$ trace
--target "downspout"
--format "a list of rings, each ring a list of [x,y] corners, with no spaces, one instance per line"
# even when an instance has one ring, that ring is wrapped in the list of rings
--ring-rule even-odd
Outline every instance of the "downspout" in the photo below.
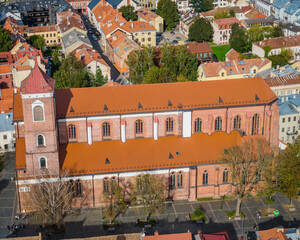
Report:
[[[94,174],[92,174],[92,179],[93,193],[93,207],[95,207],[95,199],[94,186]]]

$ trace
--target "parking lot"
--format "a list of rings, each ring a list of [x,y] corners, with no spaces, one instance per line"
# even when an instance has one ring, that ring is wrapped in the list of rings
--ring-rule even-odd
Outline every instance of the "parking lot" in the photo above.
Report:
[[[187,40],[187,38],[185,36],[177,31],[173,31],[175,32],[165,32],[161,35],[163,36],[158,36],[159,40],[158,42],[159,42],[158,46],[160,46],[164,44],[166,42],[172,43],[174,40],[178,42],[179,43],[174,44],[173,42],[174,45],[180,45],[185,43],[183,42]],[[172,34],[173,33],[175,34]]]

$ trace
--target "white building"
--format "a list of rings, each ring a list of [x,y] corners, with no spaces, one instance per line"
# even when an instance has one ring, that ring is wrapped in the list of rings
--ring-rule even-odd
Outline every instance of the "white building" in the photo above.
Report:
[[[271,0],[255,0],[255,5],[254,3],[255,8],[261,12],[265,15],[267,16],[271,16],[272,14],[272,10],[273,2],[275,1]]]
[[[11,113],[6,113],[2,112],[0,115],[0,153],[11,151],[14,151],[15,147],[15,129],[13,123],[13,114]]]

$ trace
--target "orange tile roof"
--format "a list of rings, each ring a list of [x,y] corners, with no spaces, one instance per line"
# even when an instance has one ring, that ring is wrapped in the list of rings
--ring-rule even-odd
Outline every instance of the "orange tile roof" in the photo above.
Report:
[[[289,85],[300,84],[300,74],[296,74],[294,75],[279,76],[273,77],[268,77],[264,79],[266,82],[270,87],[283,86]]]
[[[291,36],[286,36],[274,38],[268,38],[268,39],[253,43],[255,45],[261,48],[263,48],[267,46],[268,45],[273,49],[286,48],[291,47],[300,46],[300,35],[295,36],[297,37]]]
[[[261,77],[249,78],[213,81],[180,82],[159,84],[149,84],[118,86],[111,88],[92,87],[90,88],[78,88],[55,90],[56,96],[56,113],[58,118],[115,114],[160,111],[165,111],[196,108],[200,109],[205,108],[217,108],[229,106],[236,106],[266,104],[275,101],[277,97]],[[15,98],[14,111],[14,120],[23,120],[23,115],[20,111],[19,107],[22,103],[16,101],[21,98]],[[107,112],[104,109],[104,103],[108,108]],[[219,103],[219,96],[222,99],[223,103]],[[140,101],[142,108],[137,108]],[[168,106],[169,100],[173,106]],[[71,106],[75,112],[70,112]],[[256,95],[260,99],[256,100]]]
[[[10,65],[6,64],[8,65],[0,65],[0,74],[6,73],[10,73],[13,71],[11,70],[12,64]]]
[[[260,58],[258,59],[244,59],[242,63],[242,61],[236,61],[236,60],[224,62],[219,62],[205,63],[201,65],[205,74],[205,77],[215,77],[220,76],[219,72],[223,69],[226,71],[228,76],[232,75],[241,74],[250,74],[251,70],[252,67],[255,66],[259,69],[263,67],[271,62],[269,59],[265,58]]]
[[[25,169],[26,167],[26,159],[25,155],[26,149],[25,138],[17,138],[16,141],[16,147],[15,168],[18,169]]]
[[[146,22],[142,21],[132,21],[128,22],[120,27],[123,29],[129,32],[144,31],[156,31],[155,27]]]
[[[75,57],[79,60],[80,60],[83,66],[86,66],[93,61],[96,61],[108,67],[110,66],[103,60],[103,59],[100,54],[93,49],[89,47],[90,48],[86,48],[78,49],[77,47],[77,50],[75,54]]]
[[[137,13],[138,17],[142,18],[143,19],[148,22],[155,20],[155,19],[160,16],[158,15],[146,8],[142,8],[138,10]]]
[[[221,25],[231,25],[235,23],[241,24],[241,23],[237,18],[233,17],[229,18],[221,19],[214,20],[215,23],[220,26]]]
[[[59,151],[60,164],[62,171],[67,171],[71,175],[131,171],[151,169],[160,169],[172,167],[178,167],[217,162],[221,151],[233,145],[241,143],[242,137],[238,130],[229,134],[222,132],[216,132],[211,135],[203,133],[198,133],[189,138],[185,138],[176,136],[162,137],[155,140],[152,138],[126,140],[126,144],[119,140],[111,141],[107,141],[93,142],[91,146],[87,143],[80,143],[60,144]],[[173,159],[169,159],[170,152],[173,156]],[[107,158],[110,163],[105,164]],[[176,152],[180,153],[178,156]]]
[[[141,236],[140,233],[132,233],[128,234],[115,235],[103,236],[93,237],[85,238],[81,238],[67,239],[70,240],[102,240],[141,240]]]
[[[0,113],[2,110],[6,113],[13,112],[13,104],[14,106],[13,99],[13,88],[10,88],[6,89],[0,89],[1,94],[0,97]],[[1,96],[2,94],[2,98]]]
[[[63,33],[69,30],[74,27],[84,31],[88,31],[87,30],[84,24],[81,19],[79,20],[76,18],[72,17],[68,17],[64,19],[58,24],[58,25],[62,33]]]
[[[208,52],[212,52],[212,50],[209,44],[210,43],[205,42],[201,43],[193,42],[189,43],[187,43],[185,44],[188,49],[189,52],[191,53]]]
[[[274,240],[288,240],[287,236],[285,234],[284,235],[285,229],[283,233],[282,231],[277,231],[277,228],[271,228],[273,229],[263,230],[258,231],[259,235],[261,240],[269,240],[273,239]]]
[[[240,55],[240,53],[239,53],[232,48],[233,49],[231,49],[226,53],[225,57],[232,61],[233,60],[238,60],[236,61],[241,60],[242,60],[242,57]]]
[[[265,18],[266,16],[260,12],[260,11],[255,8],[254,7],[251,11],[246,14],[245,13],[245,17],[250,19],[257,18]]]
[[[108,81],[105,85],[104,83],[103,87],[110,87],[118,86],[122,85],[118,83],[113,81],[114,80],[112,80]]]
[[[2,62],[1,60],[0,65],[4,64],[4,65],[8,64],[12,64],[13,62],[13,58],[11,52],[7,51],[9,52],[0,52],[0,59],[2,59]]]
[[[167,234],[159,235],[158,232],[155,232],[154,235],[148,235],[142,238],[142,240],[192,240],[192,236],[191,232],[183,233],[179,233]]]
[[[82,20],[79,14],[76,13],[71,11],[67,11],[63,12],[58,12],[57,15],[57,22],[60,23],[60,22],[68,17],[70,17],[74,18],[78,20]]]
[[[31,33],[46,32],[55,32],[57,31],[56,26],[57,25],[49,25],[45,26],[39,26],[29,27],[28,32]]]

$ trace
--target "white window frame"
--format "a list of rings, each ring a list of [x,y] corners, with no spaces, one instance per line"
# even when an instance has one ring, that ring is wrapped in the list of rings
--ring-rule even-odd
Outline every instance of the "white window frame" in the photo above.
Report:
[[[45,136],[42,134],[38,134],[36,138],[36,145],[39,147],[45,147],[46,145]],[[38,143],[38,138],[40,135],[43,136],[43,142],[44,144],[40,146]]]
[[[45,169],[41,167],[41,161],[40,163],[41,158],[45,158],[45,166],[46,164],[45,168],[48,168],[47,159],[45,156],[40,156],[38,160],[39,162],[39,168],[41,169]]]
[[[32,105],[32,112],[33,122],[45,122],[45,115],[44,106],[44,102],[40,101],[41,100],[37,100],[33,102]],[[38,106],[42,107],[43,111],[43,120],[41,121],[35,121],[34,118],[34,108],[36,107]]]

